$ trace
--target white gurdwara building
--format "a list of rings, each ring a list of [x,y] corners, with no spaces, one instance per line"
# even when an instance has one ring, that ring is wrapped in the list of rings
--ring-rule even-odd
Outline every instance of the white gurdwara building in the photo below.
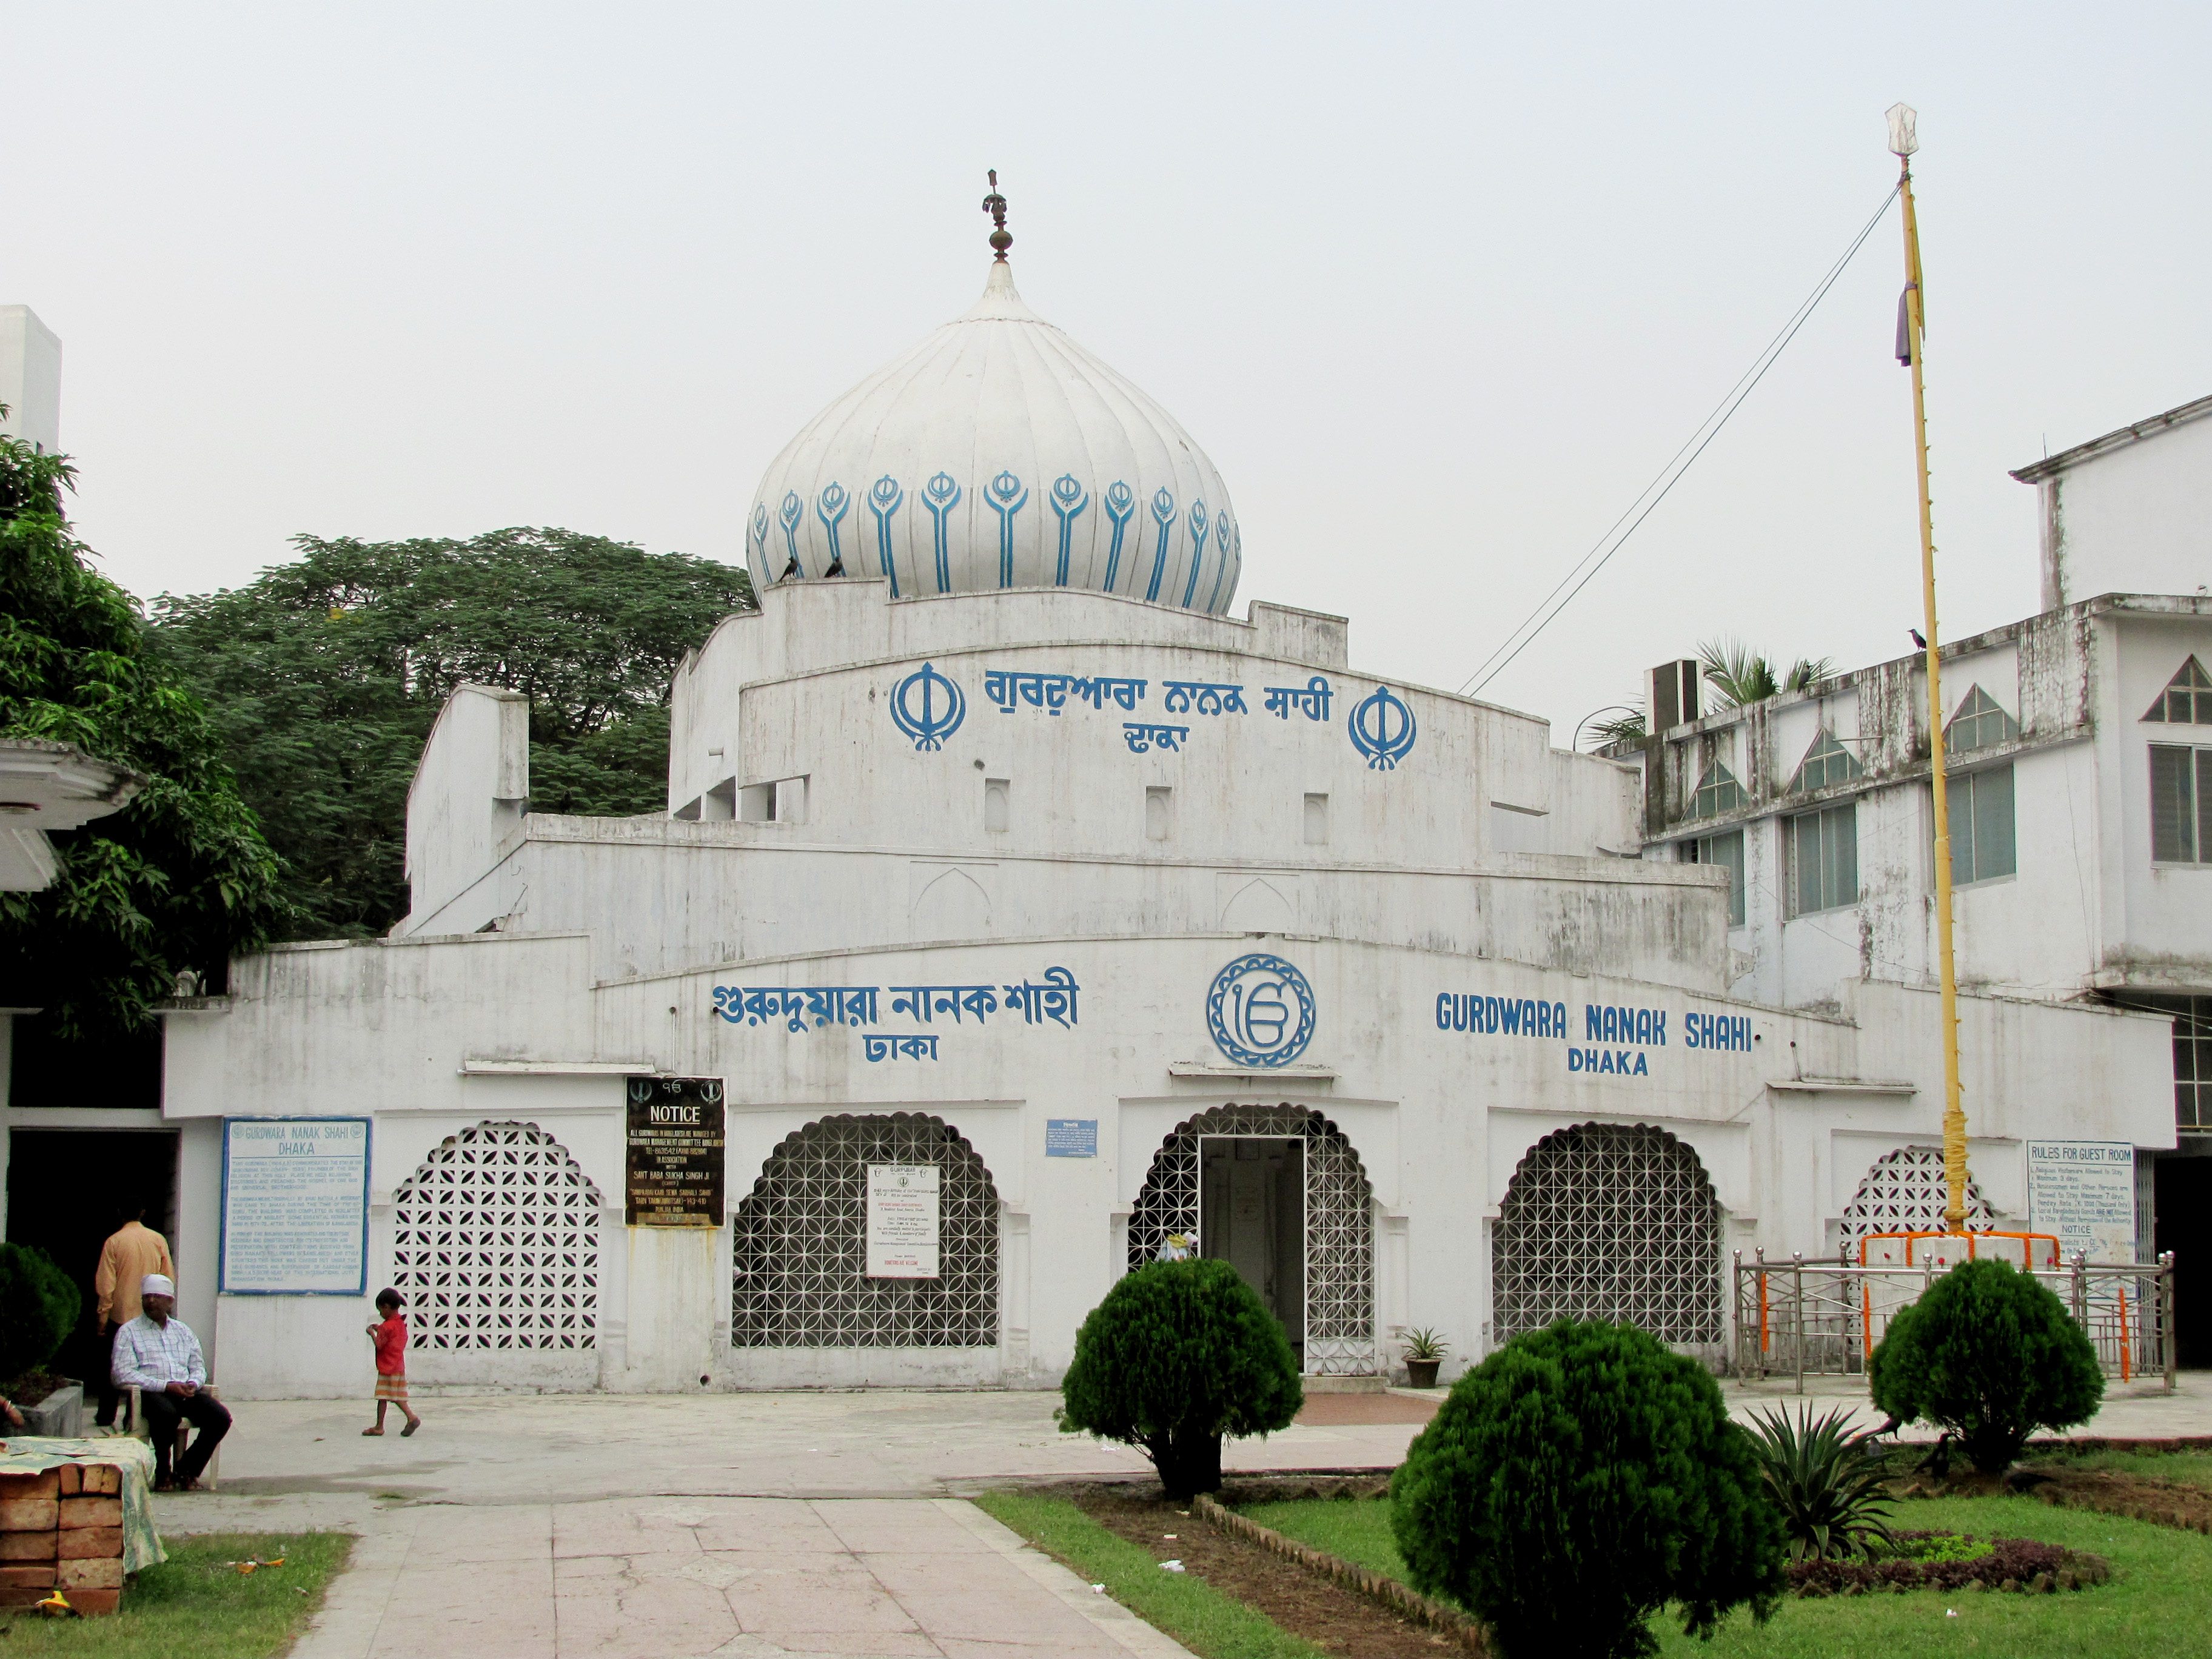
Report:
[[[511,691],[459,688],[426,746],[408,807],[412,914],[385,940],[283,946],[233,964],[228,996],[178,1002],[167,1018],[165,1119],[183,1127],[178,1228],[184,1297],[234,1396],[357,1393],[362,1290],[396,1285],[410,1301],[420,1384],[658,1390],[869,1384],[1052,1386],[1067,1366],[1078,1326],[1119,1275],[1180,1238],[1236,1264],[1282,1321],[1310,1375],[1381,1377],[1408,1326],[1437,1328],[1462,1363],[1562,1314],[1624,1317],[1718,1362],[1728,1352],[1732,1251],[1832,1255],[1858,1232],[1937,1219],[1942,1063],[1934,991],[1850,975],[1796,1012],[1733,998],[1729,871],[1642,858],[1645,799],[1634,767],[1555,749],[1546,721],[1354,666],[1344,619],[1259,602],[1232,618],[1243,542],[1221,476],[1171,416],[1024,306],[1001,261],[977,306],[827,408],[770,465],[744,523],[761,611],[727,617],[676,678],[666,815],[599,820],[530,812],[526,702]],[[2026,1223],[2031,1140],[2174,1145],[2166,1022],[2130,1012],[1970,996],[1961,1004],[1978,1215]]]

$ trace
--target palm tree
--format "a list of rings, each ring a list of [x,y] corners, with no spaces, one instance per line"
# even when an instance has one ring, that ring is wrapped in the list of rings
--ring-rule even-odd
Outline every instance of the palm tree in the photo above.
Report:
[[[1735,639],[1699,644],[1698,655],[1705,679],[1730,707],[1744,707],[1790,690],[1806,690],[1833,672],[1832,658],[1797,659],[1784,675],[1778,677],[1772,662]]]

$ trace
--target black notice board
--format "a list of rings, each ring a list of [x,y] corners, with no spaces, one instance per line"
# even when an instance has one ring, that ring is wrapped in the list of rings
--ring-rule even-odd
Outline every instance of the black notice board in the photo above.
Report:
[[[720,1080],[635,1077],[629,1079],[626,1171],[626,1224],[634,1226],[719,1227],[724,1220],[726,1150],[722,1085]]]

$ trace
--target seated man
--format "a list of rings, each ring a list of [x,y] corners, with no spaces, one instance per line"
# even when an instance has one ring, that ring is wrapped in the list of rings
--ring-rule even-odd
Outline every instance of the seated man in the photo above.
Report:
[[[141,1282],[142,1314],[119,1328],[113,1350],[113,1378],[118,1387],[137,1387],[155,1455],[155,1491],[201,1491],[198,1478],[232,1422],[225,1407],[203,1392],[207,1376],[202,1349],[194,1334],[174,1316],[174,1284],[165,1275],[149,1273]],[[171,1461],[180,1418],[200,1431],[172,1473]]]

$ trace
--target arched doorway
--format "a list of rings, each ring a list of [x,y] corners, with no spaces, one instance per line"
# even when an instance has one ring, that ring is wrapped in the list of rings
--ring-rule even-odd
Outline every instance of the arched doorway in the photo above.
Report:
[[[1000,1200],[988,1170],[969,1144],[942,1120],[919,1113],[823,1117],[787,1137],[772,1152],[734,1218],[732,1346],[741,1348],[930,1348],[996,1346],[1000,1334]],[[933,1164],[939,1170],[939,1276],[934,1279],[866,1277],[866,1170],[881,1164]]]
[[[1839,1230],[1841,1243],[1849,1259],[1856,1260],[1856,1241],[1871,1233],[1946,1231],[1945,1212],[1948,1195],[1942,1148],[1921,1146],[1895,1149],[1871,1164],[1843,1214]],[[1968,1231],[1989,1231],[1996,1224],[1993,1212],[1970,1175],[1968,1180],[1964,1225]]]
[[[1561,1319],[1601,1320],[1632,1324],[1671,1346],[1711,1347],[1723,1341],[1720,1209],[1710,1180],[1693,1150],[1664,1131],[1648,1126],[1583,1124],[1547,1135],[1522,1158],[1492,1231],[1493,1335],[1498,1343]]]
[[[1202,1113],[1177,1126],[1157,1152],[1129,1222],[1128,1265],[1133,1270],[1156,1258],[1171,1233],[1196,1238],[1200,1254],[1233,1261],[1285,1325],[1307,1375],[1369,1375],[1376,1371],[1371,1188],[1358,1155],[1339,1127],[1317,1112],[1294,1107],[1230,1104]]]
[[[596,1347],[601,1194],[564,1147],[533,1123],[486,1121],[445,1139],[394,1194],[394,1285],[406,1299],[411,1346],[428,1349],[587,1349]]]

